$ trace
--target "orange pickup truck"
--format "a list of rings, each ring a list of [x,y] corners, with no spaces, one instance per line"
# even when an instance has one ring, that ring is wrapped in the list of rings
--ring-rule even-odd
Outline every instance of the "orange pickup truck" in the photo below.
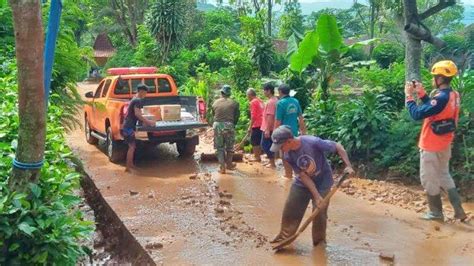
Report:
[[[106,145],[106,152],[110,161],[115,163],[125,159],[127,147],[120,132],[128,106],[129,102],[137,91],[137,84],[142,83],[148,86],[149,90],[146,97],[143,101],[145,109],[153,106],[158,108],[161,112],[166,111],[166,107],[173,107],[174,117],[165,115],[147,116],[156,121],[156,126],[144,126],[138,123],[136,135],[137,141],[144,142],[145,145],[157,145],[164,142],[176,143],[178,153],[182,157],[188,157],[194,154],[196,145],[199,144],[199,137],[195,129],[206,127],[205,115],[206,109],[204,101],[200,98],[192,96],[179,96],[176,84],[171,76],[164,74],[156,74],[157,69],[153,67],[139,67],[135,68],[113,68],[108,70],[109,75],[102,80],[95,91],[86,92],[86,102],[84,106],[85,132],[86,141],[91,144],[96,144],[100,141]]]

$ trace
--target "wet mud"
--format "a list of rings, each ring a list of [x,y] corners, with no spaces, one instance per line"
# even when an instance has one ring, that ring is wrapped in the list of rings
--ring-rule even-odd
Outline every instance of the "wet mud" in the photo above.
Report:
[[[82,130],[78,129],[67,136],[68,143],[82,163],[100,197],[97,204],[110,206],[116,216],[137,243],[156,264],[212,264],[314,265],[338,264],[365,265],[391,264],[402,265],[425,264],[448,265],[470,265],[474,259],[474,228],[471,224],[449,223],[443,224],[419,221],[417,209],[425,206],[418,194],[410,190],[400,194],[389,186],[385,191],[375,189],[371,191],[371,186],[385,188],[384,184],[365,184],[354,181],[334,196],[330,203],[327,244],[312,247],[310,227],[288,248],[276,254],[267,242],[278,233],[283,206],[292,181],[282,177],[282,165],[275,170],[248,161],[238,164],[237,169],[224,175],[217,173],[217,164],[199,162],[198,153],[212,151],[210,132],[204,132],[195,158],[185,159],[179,158],[174,145],[164,144],[143,150],[137,162],[140,172],[132,174],[124,173],[124,166],[110,163],[100,147],[86,144]],[[132,252],[139,252],[130,245],[132,239],[119,249],[128,249]],[[82,86],[81,91],[87,91],[88,87]],[[473,211],[470,204],[467,211]],[[108,226],[107,221],[102,224]]]

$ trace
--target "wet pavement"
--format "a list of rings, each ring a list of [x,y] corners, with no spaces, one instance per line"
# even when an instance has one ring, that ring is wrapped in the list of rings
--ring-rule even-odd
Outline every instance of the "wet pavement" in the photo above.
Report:
[[[381,202],[374,202],[337,192],[331,201],[326,246],[312,247],[310,227],[288,249],[278,253],[272,251],[268,242],[278,233],[282,210],[291,181],[280,177],[281,173],[254,163],[239,163],[236,171],[223,175],[217,174],[217,165],[213,163],[201,163],[197,160],[179,158],[174,145],[162,144],[155,149],[148,150],[138,163],[139,173],[134,174],[124,173],[124,166],[110,163],[100,147],[87,144],[82,130],[78,129],[67,136],[68,143],[83,163],[85,170],[100,190],[102,195],[140,244],[145,247],[157,264],[233,264],[294,265],[298,264],[309,265],[341,264],[360,265],[391,264],[378,258],[381,252],[395,255],[395,264],[403,265],[424,264],[449,265],[471,265],[474,260],[474,229],[472,225],[456,223],[443,224],[419,221],[417,212]],[[201,152],[211,150],[211,144],[201,141],[196,157]],[[95,86],[81,86],[82,93]],[[472,210],[472,205],[467,207]]]

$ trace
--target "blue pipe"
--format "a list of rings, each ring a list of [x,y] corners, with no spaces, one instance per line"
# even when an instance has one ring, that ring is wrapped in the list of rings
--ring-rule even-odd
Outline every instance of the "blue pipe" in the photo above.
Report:
[[[47,108],[50,94],[50,88],[52,76],[52,72],[54,61],[54,56],[57,38],[59,29],[60,21],[62,10],[62,4],[61,0],[51,0],[51,4],[50,9],[48,25],[44,50],[44,79],[45,101],[46,106]]]

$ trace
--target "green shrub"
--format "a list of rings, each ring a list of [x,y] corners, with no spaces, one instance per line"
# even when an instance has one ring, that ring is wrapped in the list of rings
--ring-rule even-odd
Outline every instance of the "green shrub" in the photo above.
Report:
[[[402,62],[404,58],[404,48],[400,45],[396,43],[382,43],[375,47],[373,51],[372,57],[376,60],[380,67],[384,68],[388,68],[392,63],[397,62]]]
[[[385,141],[385,147],[379,158],[377,158],[375,162],[378,167],[382,169],[388,169],[391,175],[402,176],[410,176],[417,180],[418,174],[417,176],[419,161],[419,149],[417,145],[421,126],[421,122],[416,122],[412,120],[407,110],[404,110],[397,114],[391,122],[388,135]]]
[[[136,66],[135,59],[135,49],[129,46],[123,46],[125,47],[121,47],[117,48],[116,54],[113,57],[109,59],[104,67],[104,71],[105,70],[109,68],[120,67],[129,67]]]
[[[0,123],[0,265],[33,265],[44,264],[73,265],[83,256],[91,251],[79,244],[82,239],[90,237],[93,230],[93,223],[83,220],[82,213],[75,207],[82,200],[73,193],[79,186],[80,175],[74,172],[71,159],[72,151],[65,145],[64,130],[60,123],[64,111],[62,107],[51,105],[48,111],[48,119],[45,154],[45,164],[41,171],[41,176],[37,184],[30,183],[28,193],[20,193],[10,190],[7,185],[16,148],[18,127],[19,123],[17,105],[17,99],[16,70],[10,68],[10,72],[0,77],[0,93],[4,96],[0,104],[0,113],[5,116]]]

